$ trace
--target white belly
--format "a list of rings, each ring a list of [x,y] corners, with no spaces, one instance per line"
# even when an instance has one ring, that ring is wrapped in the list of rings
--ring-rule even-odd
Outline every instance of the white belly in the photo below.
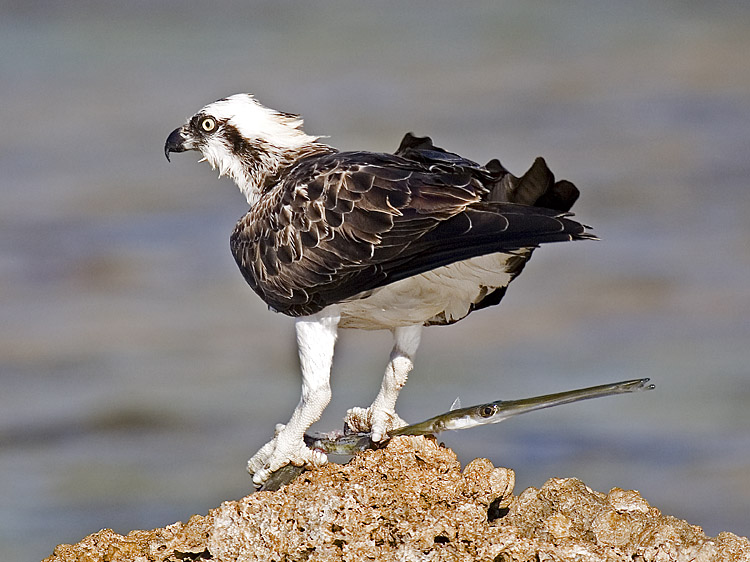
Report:
[[[514,275],[505,270],[509,259],[519,254],[504,254],[498,253],[478,257],[445,266],[384,286],[365,295],[359,295],[348,301],[339,304],[341,314],[340,327],[367,329],[390,329],[401,326],[418,325],[426,323],[448,323],[463,319],[471,310],[471,305],[477,303],[487,294],[498,288],[506,287]]]

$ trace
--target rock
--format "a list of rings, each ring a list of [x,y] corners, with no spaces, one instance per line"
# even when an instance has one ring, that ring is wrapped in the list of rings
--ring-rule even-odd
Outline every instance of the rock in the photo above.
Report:
[[[228,501],[204,516],[195,515],[186,523],[177,523],[151,531],[134,531],[123,537],[107,529],[91,535],[76,545],[60,545],[44,562],[281,561],[371,560],[530,561],[750,561],[750,541],[727,532],[710,539],[698,527],[659,512],[636,492],[616,488],[605,494],[593,491],[577,478],[551,479],[539,489],[530,488],[513,497],[514,471],[495,467],[487,459],[475,459],[462,470],[453,452],[424,437],[397,437],[383,450],[363,452],[346,465],[331,464],[304,474],[277,492],[257,492],[238,501]]]

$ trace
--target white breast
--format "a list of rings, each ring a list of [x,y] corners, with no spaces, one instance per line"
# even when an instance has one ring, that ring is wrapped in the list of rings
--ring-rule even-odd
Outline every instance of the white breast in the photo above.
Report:
[[[390,329],[395,327],[422,324],[432,321],[438,323],[458,321],[469,313],[471,305],[479,301],[487,294],[498,288],[507,286],[513,276],[505,270],[508,260],[516,254],[497,253],[478,257],[452,264],[381,287],[364,296],[359,295],[339,305],[341,312],[341,327],[364,329]]]

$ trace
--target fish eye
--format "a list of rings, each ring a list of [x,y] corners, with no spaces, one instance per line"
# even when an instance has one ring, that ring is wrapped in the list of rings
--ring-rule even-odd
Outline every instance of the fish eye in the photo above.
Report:
[[[481,417],[486,418],[493,416],[496,412],[497,410],[497,406],[495,405],[485,405],[480,409],[479,414]]]
[[[200,123],[201,129],[205,132],[212,132],[215,130],[217,125],[215,120],[211,117],[205,117]]]

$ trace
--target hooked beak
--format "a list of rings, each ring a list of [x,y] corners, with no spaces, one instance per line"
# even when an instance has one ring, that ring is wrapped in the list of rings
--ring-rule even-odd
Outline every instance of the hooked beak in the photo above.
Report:
[[[185,139],[182,133],[182,127],[180,127],[171,132],[165,143],[164,149],[167,160],[170,161],[170,153],[173,152],[177,153],[185,151],[189,149],[185,145]]]

